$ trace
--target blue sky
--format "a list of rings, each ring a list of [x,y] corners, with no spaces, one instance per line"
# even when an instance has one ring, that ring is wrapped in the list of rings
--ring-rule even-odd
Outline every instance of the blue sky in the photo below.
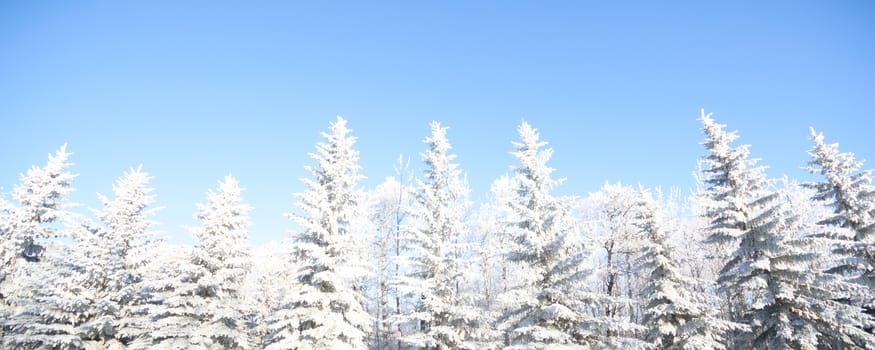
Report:
[[[448,134],[477,200],[485,197],[491,182],[515,163],[509,152],[521,120],[534,124],[556,152],[552,164],[558,176],[569,178],[557,193],[586,195],[608,181],[691,189],[696,160],[704,153],[697,118],[702,107],[733,129],[770,170],[768,175],[807,179],[800,168],[807,159],[809,125],[824,131],[828,142],[840,142],[842,149],[875,162],[875,3],[868,1],[678,2],[575,1],[571,2],[317,2],[161,1],[143,2],[3,1],[0,5],[0,140],[0,188],[7,193],[30,165],[44,163],[46,155],[67,141],[79,176],[73,201],[96,206],[94,192],[110,193],[112,182],[128,168],[140,164],[155,177],[162,230],[179,242],[191,241],[181,226],[196,224],[191,218],[196,206],[226,173],[236,175],[245,188],[244,199],[254,207],[252,234],[256,244],[286,237],[293,224],[280,215],[291,210],[314,145],[337,114],[345,116],[359,142],[367,188],[391,174],[399,154],[411,155],[417,168],[431,119],[451,127]]]

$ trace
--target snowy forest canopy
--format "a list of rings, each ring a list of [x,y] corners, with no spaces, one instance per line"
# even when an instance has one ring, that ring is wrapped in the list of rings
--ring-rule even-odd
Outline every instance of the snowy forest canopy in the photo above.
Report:
[[[195,246],[177,246],[164,241],[155,233],[156,198],[147,171],[132,168],[114,183],[112,196],[99,196],[102,207],[83,212],[68,200],[75,178],[66,147],[61,147],[44,166],[27,169],[11,192],[0,197],[0,345],[5,349],[566,349],[578,348],[665,349],[874,349],[875,271],[875,188],[862,163],[812,130],[808,170],[819,179],[811,183],[769,179],[746,145],[734,145],[738,137],[702,111],[703,148],[697,190],[692,197],[612,183],[585,197],[555,197],[551,190],[562,184],[548,164],[553,151],[532,126],[522,122],[513,145],[514,174],[494,180],[489,201],[475,206],[443,126],[433,121],[421,155],[426,171],[415,177],[404,166],[374,189],[362,190],[359,157],[347,121],[338,116],[311,155],[313,163],[288,217],[301,228],[284,242],[255,250],[249,244],[249,211],[236,178],[227,175],[196,209]]]

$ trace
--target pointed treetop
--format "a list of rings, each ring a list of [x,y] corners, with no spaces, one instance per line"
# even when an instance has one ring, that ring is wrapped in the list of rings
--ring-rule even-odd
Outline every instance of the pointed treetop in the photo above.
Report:
[[[442,127],[440,123],[436,121],[432,121],[430,124],[431,130],[432,131],[431,135],[423,140],[431,149],[439,153],[446,154],[452,147],[448,141],[446,134],[449,127]]]
[[[739,138],[737,131],[726,132],[724,129],[727,125],[715,122],[710,112],[706,114],[704,109],[702,109],[700,119],[703,124],[703,132],[707,135],[707,140],[701,143],[709,149],[713,149],[714,154],[724,154],[729,151],[729,144]],[[747,149],[746,145],[739,147],[745,149]]]
[[[341,140],[346,139],[350,140],[350,145],[356,142],[357,138],[352,136],[347,138],[347,134],[349,134],[352,130],[347,127],[348,121],[342,117],[343,116],[338,115],[335,121],[330,123],[331,134],[324,132],[321,133],[323,137],[330,141],[331,140]]]
[[[546,165],[552,156],[553,152],[552,148],[541,148],[549,143],[539,140],[539,135],[536,129],[526,122],[524,120],[518,128],[521,142],[513,141],[516,151],[510,153],[519,160],[520,165],[512,167],[513,170],[533,182],[532,185],[539,191],[547,191],[561,184],[566,179],[553,179],[549,177],[555,169]]]
[[[66,152],[66,142],[53,154],[48,155],[48,161],[44,167],[33,166],[26,173],[20,175],[20,183],[14,186],[13,192],[15,197],[22,206],[30,208],[25,215],[39,217],[41,222],[49,222],[57,219],[55,209],[71,207],[76,205],[65,201],[67,195],[75,191],[71,186],[72,182],[78,175],[67,171],[73,164],[68,162],[69,157],[73,153]],[[43,208],[38,210],[35,208]]]
[[[871,235],[875,230],[875,189],[872,185],[871,170],[861,170],[863,162],[855,159],[853,153],[847,152],[843,153],[839,152],[837,143],[829,144],[825,143],[823,135],[811,128],[811,140],[814,145],[808,152],[811,157],[806,168],[809,173],[821,175],[825,178],[826,182],[805,184],[806,187],[814,189],[816,193],[812,198],[817,201],[825,201],[829,207],[833,208],[835,215],[819,223],[833,225],[840,227],[852,228],[855,232],[855,239],[862,240]]]
[[[325,141],[316,144],[316,152],[308,155],[317,163],[317,167],[305,166],[305,169],[314,174],[318,183],[325,184],[340,180],[345,181],[343,186],[352,187],[359,180],[365,178],[358,172],[362,169],[358,162],[359,152],[353,148],[357,138],[348,134],[352,131],[346,126],[348,121],[337,115],[337,120],[330,123],[330,132],[320,132]]]
[[[197,204],[200,212],[195,214],[195,219],[205,219],[210,215],[214,215],[210,212],[214,210],[220,212],[219,217],[225,219],[232,217],[236,218],[237,222],[225,222],[222,224],[228,228],[235,229],[245,227],[248,223],[248,219],[247,215],[251,208],[250,206],[243,203],[241,195],[242,190],[239,186],[239,181],[231,174],[225,176],[223,180],[219,182],[219,192],[214,192],[211,188],[207,193],[208,204]]]
[[[39,176],[40,173],[47,174],[53,178],[60,174],[73,165],[73,163],[69,163],[68,160],[73,153],[66,151],[67,144],[65,142],[54,154],[48,153],[48,161],[44,167],[40,168],[36,166],[31,167],[27,172],[28,173],[19,175],[24,183],[29,177],[33,178]],[[69,180],[71,180],[77,176],[76,174],[69,174]],[[69,185],[69,183],[63,182],[67,179],[61,180],[65,185]]]
[[[243,189],[239,187],[239,182],[233,175],[229,174],[224,177],[223,181],[219,181],[219,187],[221,192],[239,196]]]
[[[126,171],[121,178],[117,179],[113,186],[113,191],[117,197],[121,196],[124,192],[138,187],[143,188],[144,193],[148,193],[153,190],[149,188],[145,188],[145,185],[154,178],[142,170],[142,165],[138,165],[136,169],[133,167]]]
[[[113,183],[112,188],[115,198],[111,200],[107,197],[100,193],[97,193],[97,197],[104,207],[101,211],[94,209],[93,212],[112,227],[123,224],[112,218],[121,215],[128,215],[142,211],[142,215],[146,216],[150,216],[162,208],[158,207],[146,210],[144,209],[155,202],[156,195],[151,193],[155,190],[147,186],[153,177],[142,170],[142,164],[135,168],[131,168]],[[143,225],[151,225],[151,222],[143,222]]]
[[[825,144],[823,133],[819,133],[812,127],[810,127],[811,134],[810,139],[814,146],[807,152],[812,156],[813,160],[809,161],[809,165],[820,165],[822,169],[819,171],[809,167],[809,171],[813,173],[821,173],[825,175],[831,175],[826,172],[833,171],[843,172],[848,174],[859,170],[862,166],[863,162],[855,159],[854,153],[850,152],[839,153],[839,143]]]
[[[430,125],[431,129],[431,134],[422,141],[428,145],[428,149],[420,154],[427,167],[425,173],[431,184],[435,186],[439,187],[446,183],[450,183],[453,186],[461,185],[459,177],[460,171],[457,164],[451,163],[457,156],[454,154],[448,154],[452,147],[446,135],[448,127],[442,127],[439,122],[432,121]]]
[[[518,126],[517,130],[520,136],[522,142],[512,142],[518,149],[527,149],[536,150],[548,144],[547,142],[543,141],[539,141],[539,134],[537,128],[532,127],[528,122],[524,121]],[[552,150],[548,149],[551,154]]]

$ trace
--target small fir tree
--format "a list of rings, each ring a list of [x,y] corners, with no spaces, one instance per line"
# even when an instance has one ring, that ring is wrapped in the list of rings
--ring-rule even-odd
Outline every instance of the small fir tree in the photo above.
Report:
[[[725,349],[726,341],[724,335],[730,329],[743,329],[742,325],[720,320],[714,307],[713,296],[697,290],[700,283],[684,274],[680,265],[680,253],[670,241],[670,238],[661,220],[659,209],[647,192],[641,193],[642,206],[639,228],[647,237],[650,242],[643,246],[641,257],[637,261],[639,269],[649,274],[649,278],[641,292],[641,299],[644,310],[643,324],[648,330],[645,338],[654,350],[667,349]]]

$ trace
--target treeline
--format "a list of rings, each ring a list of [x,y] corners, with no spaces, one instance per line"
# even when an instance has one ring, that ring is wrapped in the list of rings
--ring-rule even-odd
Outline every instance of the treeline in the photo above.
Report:
[[[553,152],[529,123],[520,124],[512,154],[518,161],[512,175],[495,180],[490,200],[476,206],[467,198],[470,191],[447,138],[447,128],[433,121],[421,155],[425,171],[415,177],[402,157],[394,175],[373,189],[362,190],[358,151],[346,121],[338,116],[311,155],[310,175],[289,216],[301,229],[286,240],[260,249],[249,246],[249,206],[243,200],[237,179],[227,175],[196,209],[195,246],[172,246],[156,235],[154,217],[158,209],[148,173],[139,168],[129,170],[113,186],[113,197],[99,196],[102,207],[78,213],[68,199],[75,178],[64,146],[42,167],[31,167],[9,193],[0,197],[0,345],[5,349],[539,349],[551,348],[694,349],[875,349],[872,314],[875,307],[875,187],[864,165],[812,130],[808,170],[821,180],[809,184],[767,178],[746,145],[733,145],[738,136],[702,112],[705,156],[700,161],[699,190],[687,199],[676,192],[613,184],[585,197],[556,197],[551,191],[563,181],[554,177],[548,164]]]

